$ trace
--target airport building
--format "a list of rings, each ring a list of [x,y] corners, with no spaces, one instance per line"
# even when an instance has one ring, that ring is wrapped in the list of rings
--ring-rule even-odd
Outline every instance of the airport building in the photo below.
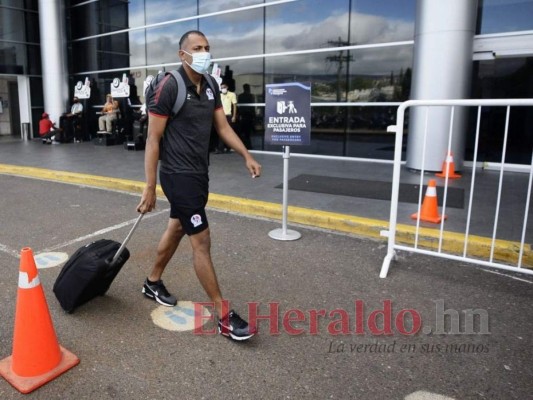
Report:
[[[297,147],[293,152],[345,157],[392,160],[394,147],[393,133],[387,132],[387,126],[394,124],[398,104],[409,99],[469,99],[532,98],[533,92],[533,0],[178,0],[0,0],[0,135],[21,138],[37,134],[39,117],[45,110],[56,121],[70,106],[76,84],[90,82],[91,96],[85,100],[84,139],[90,141],[97,129],[97,115],[114,79],[127,79],[131,87],[129,103],[134,109],[143,103],[143,83],[147,76],[178,67],[178,43],[182,34],[190,29],[205,32],[211,46],[211,53],[230,89],[240,95],[244,84],[250,85],[256,103],[240,106],[254,108],[256,121],[252,143],[255,150],[278,150],[262,140],[265,84],[292,82],[310,82],[312,107],[311,145]],[[524,110],[516,110],[509,128],[506,163],[530,164],[533,145],[533,114]],[[479,161],[500,161],[505,115],[501,108],[486,108],[478,157]],[[466,115],[460,140],[455,144],[460,164],[472,159],[472,118]],[[416,132],[409,131],[404,158],[416,159]],[[436,142],[443,134],[436,125],[432,133]]]

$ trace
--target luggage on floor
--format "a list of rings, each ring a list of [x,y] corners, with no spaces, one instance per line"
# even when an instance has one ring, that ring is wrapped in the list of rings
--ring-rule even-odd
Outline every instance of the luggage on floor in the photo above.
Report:
[[[95,297],[104,295],[123,266],[129,258],[130,254],[126,246],[133,233],[142,219],[143,213],[138,218],[122,244],[113,240],[105,239],[97,240],[78,249],[63,267],[53,287],[53,291],[61,306],[66,311],[71,313],[77,308]]]

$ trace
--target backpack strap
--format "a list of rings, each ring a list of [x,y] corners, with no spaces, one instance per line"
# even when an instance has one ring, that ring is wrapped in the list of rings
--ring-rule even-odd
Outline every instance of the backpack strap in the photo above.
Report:
[[[172,109],[172,113],[171,118],[174,118],[179,112],[185,103],[187,92],[184,80],[180,73],[175,70],[168,71],[173,76],[177,83],[178,87],[178,93],[174,105]]]
[[[219,87],[217,86],[219,85],[214,82],[214,78],[210,75],[206,73],[203,75],[209,86],[215,95],[217,93],[217,89],[216,91],[215,86]]]

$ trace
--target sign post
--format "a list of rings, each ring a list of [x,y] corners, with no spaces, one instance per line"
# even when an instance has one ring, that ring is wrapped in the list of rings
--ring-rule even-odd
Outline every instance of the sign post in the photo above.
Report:
[[[296,240],[302,236],[299,232],[287,229],[288,209],[288,176],[291,145],[310,145],[310,127],[311,113],[310,100],[311,88],[309,83],[290,82],[281,84],[272,84],[266,85],[265,124],[265,143],[273,145],[283,145],[283,197],[282,220],[282,228],[269,231],[269,238],[285,241]]]

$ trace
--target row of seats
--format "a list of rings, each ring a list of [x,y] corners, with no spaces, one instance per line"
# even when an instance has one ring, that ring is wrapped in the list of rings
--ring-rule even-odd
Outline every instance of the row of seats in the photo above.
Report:
[[[105,132],[97,131],[96,137],[93,141],[95,145],[102,145],[107,146],[124,144],[126,148],[129,143],[142,143],[144,149],[144,143],[146,136],[146,124],[141,124],[139,121],[132,118],[124,118],[119,112],[116,119],[112,122],[112,132]],[[129,146],[140,147],[140,145],[135,146],[132,144]]]

